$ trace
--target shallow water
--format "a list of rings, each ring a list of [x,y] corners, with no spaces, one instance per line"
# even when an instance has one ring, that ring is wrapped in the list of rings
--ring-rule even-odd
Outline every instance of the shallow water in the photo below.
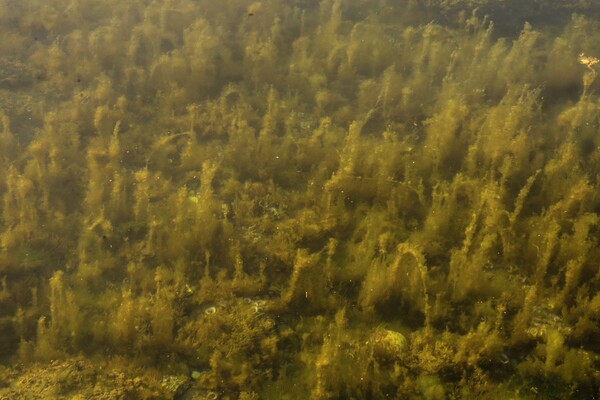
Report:
[[[600,151],[598,146],[600,29],[597,5],[573,1],[274,1],[142,1],[0,1],[0,244],[0,398],[166,399],[456,399],[590,399],[599,396],[598,341],[600,312],[598,230]]]

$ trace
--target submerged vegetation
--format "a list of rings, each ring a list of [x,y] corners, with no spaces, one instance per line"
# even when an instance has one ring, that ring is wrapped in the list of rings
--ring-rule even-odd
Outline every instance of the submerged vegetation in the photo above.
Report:
[[[135,365],[141,380],[113,398],[315,399],[531,399],[592,398],[600,395],[600,250],[598,246],[600,201],[600,81],[600,24],[584,13],[599,12],[583,2],[562,2],[560,6],[531,0],[540,16],[553,12],[569,16],[546,26],[536,18],[495,21],[493,1],[303,1],[191,0],[145,1],[32,0],[0,3],[0,318],[1,395],[17,393],[14,367],[36,370],[89,361],[66,361],[76,356],[109,367]],[[55,398],[70,397],[89,377],[56,388]]]

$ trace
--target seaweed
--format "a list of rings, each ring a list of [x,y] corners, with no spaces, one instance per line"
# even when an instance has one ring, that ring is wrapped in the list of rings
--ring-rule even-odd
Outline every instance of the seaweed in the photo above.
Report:
[[[600,305],[598,264],[599,84],[597,77],[600,27],[591,16],[599,10],[586,2],[535,2],[538,16],[508,15],[509,2],[475,1],[251,1],[243,0],[104,3],[52,0],[39,7],[0,6],[1,51],[12,60],[0,64],[0,360],[13,375],[94,361],[107,371],[133,363],[146,383],[129,391],[141,396],[316,399],[339,398],[590,398],[597,395]],[[80,387],[63,376],[56,376],[64,396],[93,388],[89,375]],[[13,378],[0,392],[9,396],[23,387]],[[543,19],[568,8],[572,17]]]

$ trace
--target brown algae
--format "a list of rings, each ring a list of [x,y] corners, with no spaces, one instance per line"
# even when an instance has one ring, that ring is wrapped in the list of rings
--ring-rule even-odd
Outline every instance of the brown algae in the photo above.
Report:
[[[592,398],[599,396],[600,281],[598,244],[600,199],[600,83],[596,78],[600,48],[600,10],[588,2],[536,0],[498,7],[495,1],[295,1],[197,0],[145,1],[33,0],[27,3],[4,1],[0,7],[0,359],[0,397],[99,398],[98,389],[111,398],[328,399],[477,399]]]

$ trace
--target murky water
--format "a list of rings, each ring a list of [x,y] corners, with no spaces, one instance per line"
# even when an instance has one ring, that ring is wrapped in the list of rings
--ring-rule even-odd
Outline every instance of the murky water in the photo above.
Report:
[[[575,1],[293,1],[195,0],[100,2],[86,0],[14,1],[0,1],[0,362],[0,399],[38,399],[591,399],[599,396],[598,351],[600,309],[598,231],[600,152],[598,145],[600,113],[600,30],[598,5]]]

